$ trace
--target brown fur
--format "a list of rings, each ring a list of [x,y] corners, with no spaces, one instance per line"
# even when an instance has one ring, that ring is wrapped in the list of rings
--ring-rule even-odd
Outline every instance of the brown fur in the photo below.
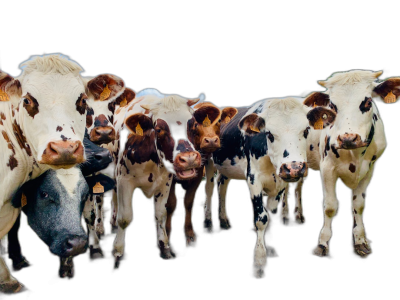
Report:
[[[21,128],[17,123],[15,119],[13,125],[12,123],[14,134],[15,136],[21,149],[25,149],[28,155],[32,157],[32,153],[30,147],[27,143],[26,138]]]
[[[86,103],[87,96],[85,94],[81,93],[76,102],[76,109],[82,116],[85,112],[86,114],[87,107],[88,109],[87,102]]]
[[[323,127],[324,129],[327,125],[328,126],[333,123],[336,117],[336,113],[333,110],[322,107],[319,106],[309,111],[307,115],[307,119],[309,120],[309,124],[314,127],[314,124],[320,119],[322,119],[323,123]],[[323,114],[326,114],[327,118],[323,119]]]
[[[375,87],[374,92],[384,99],[391,91],[396,97],[396,100],[400,95],[400,78],[389,78],[381,83],[377,86]]]
[[[88,91],[93,95],[95,100],[100,100],[100,96],[107,84],[109,86],[108,87],[111,91],[110,95],[104,100],[108,100],[114,97],[123,89],[125,85],[123,80],[120,78],[114,75],[108,74],[103,74],[96,77],[88,82],[87,87]]]
[[[329,95],[326,94],[321,92],[313,92],[304,100],[303,104],[309,107],[320,106],[327,106],[330,102]]]

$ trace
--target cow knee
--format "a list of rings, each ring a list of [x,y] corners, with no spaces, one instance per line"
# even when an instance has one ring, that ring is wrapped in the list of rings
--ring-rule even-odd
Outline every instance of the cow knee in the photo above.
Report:
[[[324,211],[325,215],[329,218],[333,218],[336,215],[338,208],[337,204],[330,204],[325,206]]]

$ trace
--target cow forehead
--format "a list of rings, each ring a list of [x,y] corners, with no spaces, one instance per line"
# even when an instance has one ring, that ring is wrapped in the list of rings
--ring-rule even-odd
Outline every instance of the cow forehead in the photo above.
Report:
[[[365,97],[371,97],[372,92],[374,85],[370,83],[360,82],[362,83],[358,83],[351,85],[335,85],[330,88],[328,92],[330,99],[335,105],[339,106],[343,106],[347,107],[352,104],[357,104],[358,106],[360,102],[364,100]]]
[[[187,123],[192,117],[192,116],[191,112],[187,109],[181,109],[177,111],[173,111],[166,113],[162,114],[162,113],[157,116],[154,116],[154,120],[155,118],[157,124],[157,120],[162,120],[166,122],[170,128],[171,130],[171,127],[176,128],[187,128]]]

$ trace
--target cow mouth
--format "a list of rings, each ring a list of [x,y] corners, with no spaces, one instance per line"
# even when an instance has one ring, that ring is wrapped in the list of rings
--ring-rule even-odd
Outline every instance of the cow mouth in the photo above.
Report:
[[[190,179],[194,177],[195,177],[196,173],[196,171],[193,167],[192,169],[182,170],[176,172],[177,176],[178,174],[179,179]]]
[[[303,178],[301,177],[295,177],[285,178],[281,177],[282,180],[286,182],[295,182],[299,181],[300,178]]]

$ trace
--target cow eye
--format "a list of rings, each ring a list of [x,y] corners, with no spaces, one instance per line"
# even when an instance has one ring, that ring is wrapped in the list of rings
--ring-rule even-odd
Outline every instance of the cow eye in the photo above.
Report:
[[[161,131],[160,127],[159,129],[158,127],[156,130],[157,133],[160,133]]]
[[[30,100],[26,98],[24,98],[23,102],[24,100],[24,104],[29,105],[30,104]]]
[[[86,104],[86,99],[82,99],[82,104]]]
[[[47,193],[43,191],[41,191],[40,194],[41,197],[44,198],[48,198],[48,193]]]

